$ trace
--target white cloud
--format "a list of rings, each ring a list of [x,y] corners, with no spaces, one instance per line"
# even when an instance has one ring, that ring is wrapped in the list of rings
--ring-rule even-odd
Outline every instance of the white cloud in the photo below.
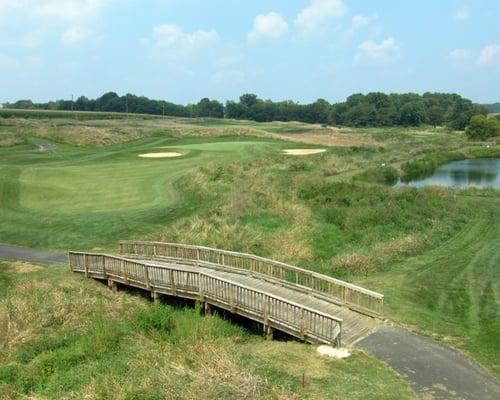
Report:
[[[462,22],[468,20],[470,17],[469,11],[464,7],[463,7],[456,11],[456,12],[454,16],[455,20]]]
[[[269,12],[271,13],[258,15],[255,18],[252,31],[248,33],[247,38],[250,43],[254,43],[262,39],[271,39],[275,40],[280,38],[284,36],[288,31],[288,24],[281,15],[275,12]]]
[[[324,27],[326,23],[334,19],[340,19],[347,13],[347,9],[342,0],[311,0],[311,3],[302,10],[297,16],[294,22],[296,26],[302,34],[308,34]]]
[[[90,27],[111,0],[0,0],[0,21],[6,25],[18,26],[26,22],[39,28],[18,38],[11,39],[22,45],[32,47],[41,45],[52,34],[60,35],[62,44],[76,43],[90,36]]]
[[[79,26],[75,26],[63,32],[61,39],[62,43],[66,45],[71,45],[76,44],[86,39],[94,33],[90,30]]]
[[[34,17],[57,22],[74,23],[79,23],[90,20],[97,17],[109,0],[0,0],[0,12],[6,17],[10,13],[17,13],[23,17]]]
[[[171,59],[180,59],[200,51],[213,49],[217,47],[220,41],[218,33],[214,30],[206,31],[202,30],[198,30],[192,33],[185,33],[179,26],[172,24],[164,24],[154,28],[153,34],[154,42],[154,56],[158,58]]]
[[[371,40],[361,43],[359,47],[358,52],[355,57],[355,61],[358,62],[363,59],[378,61],[391,61],[397,58],[400,46],[398,42],[392,37],[387,37],[389,38],[384,39],[379,43]]]
[[[373,15],[357,15],[352,18],[351,25],[348,29],[344,31],[343,36],[344,39],[349,39],[358,31],[372,22],[377,18],[377,16],[372,14]]]
[[[486,65],[491,64],[496,61],[500,61],[500,45],[493,44],[495,45],[490,45],[486,46],[481,50],[478,61],[478,64],[482,65]]]
[[[459,48],[452,50],[448,55],[449,59],[453,60],[454,61],[462,61],[468,59],[471,55],[470,51],[466,49]]]
[[[34,15],[44,18],[49,19],[59,20],[63,22],[74,22],[78,23],[95,18],[101,11],[105,4],[105,0],[51,0],[47,1],[36,1],[33,10]]]

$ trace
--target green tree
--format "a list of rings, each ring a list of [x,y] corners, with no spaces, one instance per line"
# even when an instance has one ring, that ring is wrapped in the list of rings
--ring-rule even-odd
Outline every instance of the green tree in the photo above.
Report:
[[[407,103],[401,108],[400,117],[400,121],[403,126],[417,126],[425,122],[425,111],[421,103],[417,101],[413,101],[408,103]]]
[[[445,112],[442,108],[437,105],[433,105],[429,108],[428,113],[428,120],[429,124],[433,125],[434,127],[442,125],[444,121]]]
[[[465,133],[469,139],[474,139],[485,140],[492,137],[500,136],[500,122],[495,118],[488,118],[481,115],[477,115],[472,117],[469,125],[466,129]]]

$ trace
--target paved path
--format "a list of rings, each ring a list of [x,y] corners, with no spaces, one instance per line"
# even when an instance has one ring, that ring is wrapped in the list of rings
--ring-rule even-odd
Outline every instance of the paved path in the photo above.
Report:
[[[0,244],[0,259],[24,261],[42,264],[67,263],[67,254],[64,252],[49,251],[33,249],[10,245],[4,244]]]
[[[445,399],[496,400],[500,399],[500,385],[480,367],[462,354],[427,337],[415,334],[401,328],[383,327],[356,343],[369,354],[385,362],[401,375],[409,380],[416,393],[425,399]]]

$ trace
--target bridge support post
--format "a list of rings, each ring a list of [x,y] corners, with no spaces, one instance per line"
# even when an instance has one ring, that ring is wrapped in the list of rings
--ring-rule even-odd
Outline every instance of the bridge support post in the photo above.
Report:
[[[267,341],[268,340],[273,340],[274,330],[275,329],[270,326],[265,324],[263,327],[264,333]]]
[[[212,308],[210,304],[206,301],[205,301],[203,305],[204,313],[206,315],[212,315]]]
[[[112,281],[113,280],[108,279],[108,287],[114,292],[118,291],[117,290],[117,286],[116,282]]]
[[[152,297],[154,302],[156,303],[159,302],[159,294],[154,290],[152,290],[151,293],[151,297]]]

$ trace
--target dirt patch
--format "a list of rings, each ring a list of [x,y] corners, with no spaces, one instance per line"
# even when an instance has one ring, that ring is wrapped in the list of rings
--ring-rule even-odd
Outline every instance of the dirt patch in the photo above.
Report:
[[[326,149],[286,149],[282,151],[284,152],[283,153],[287,155],[310,155],[315,154],[322,153],[326,151]]]
[[[159,152],[157,153],[148,153],[140,154],[139,157],[144,158],[168,158],[179,157],[183,155],[181,153],[173,152]]]

